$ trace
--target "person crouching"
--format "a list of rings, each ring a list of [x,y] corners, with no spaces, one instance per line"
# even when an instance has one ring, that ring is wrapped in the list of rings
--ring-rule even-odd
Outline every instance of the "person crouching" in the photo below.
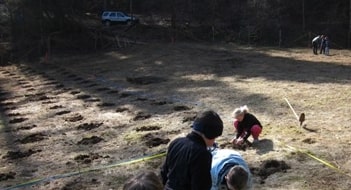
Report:
[[[234,121],[234,127],[236,131],[236,137],[232,139],[232,141],[233,145],[237,145],[239,146],[243,144],[245,142],[247,142],[247,140],[252,134],[253,140],[253,144],[257,144],[259,141],[259,136],[262,131],[262,126],[258,119],[252,114],[248,112],[248,108],[246,105],[235,109],[233,113]]]

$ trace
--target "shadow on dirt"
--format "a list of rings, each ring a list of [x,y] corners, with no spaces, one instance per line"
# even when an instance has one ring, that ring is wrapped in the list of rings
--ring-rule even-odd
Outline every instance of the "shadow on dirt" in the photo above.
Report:
[[[256,153],[260,155],[266,154],[267,153],[271,151],[273,151],[273,146],[274,148],[272,140],[268,139],[261,139],[257,145],[254,145],[255,150],[256,148]]]

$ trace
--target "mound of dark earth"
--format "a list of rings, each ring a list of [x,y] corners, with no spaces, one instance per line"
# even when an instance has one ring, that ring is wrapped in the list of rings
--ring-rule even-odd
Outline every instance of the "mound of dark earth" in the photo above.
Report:
[[[74,159],[77,163],[88,164],[92,162],[94,160],[96,160],[100,158],[107,158],[110,156],[102,156],[96,153],[92,153],[88,154],[82,154],[75,157]]]
[[[181,105],[176,105],[178,106],[174,106],[173,109],[175,111],[181,111],[190,110],[191,108],[187,106]]]
[[[5,181],[9,179],[15,179],[15,177],[16,173],[12,172],[8,172],[10,173],[0,173],[0,181]]]
[[[104,123],[85,123],[80,125],[76,128],[80,130],[84,130],[88,131],[99,127]]]
[[[20,123],[25,121],[29,119],[28,118],[24,118],[20,117],[22,118],[15,118],[9,121],[10,124]]]
[[[65,108],[61,105],[56,105],[49,108],[50,109],[54,109]]]
[[[137,115],[132,119],[135,121],[139,120],[143,120],[147,119],[151,117],[151,114],[149,114],[142,112],[141,112],[137,113]]]
[[[40,152],[42,151],[40,150],[33,151],[32,149],[28,149],[30,150],[22,152],[20,151],[8,151],[6,155],[3,158],[11,159],[12,160],[21,158],[28,157],[35,153]]]
[[[147,134],[142,138],[145,142],[146,146],[148,146],[150,148],[158,146],[162,144],[166,144],[171,140],[168,138],[163,138],[150,133],[148,134]]]
[[[77,143],[79,145],[89,145],[96,144],[104,140],[103,138],[97,136],[93,136],[89,138],[84,138]]]
[[[264,184],[264,180],[269,176],[277,172],[285,172],[289,169],[291,169],[291,167],[284,162],[286,161],[270,160],[267,160],[263,161],[259,168],[251,168],[251,172],[255,175],[261,176],[260,177],[262,181],[260,182]]]
[[[129,111],[129,109],[125,107],[120,107],[116,109],[116,112],[120,112]]]
[[[103,107],[110,107],[115,106],[115,103],[104,102],[104,103],[99,104],[96,106]]]
[[[142,131],[148,131],[159,130],[162,128],[159,126],[144,126],[136,128],[136,130],[137,132]]]
[[[311,138],[307,138],[301,141],[308,144],[312,144],[316,143],[316,140]]]
[[[71,122],[75,122],[83,120],[85,118],[83,116],[79,114],[75,114],[75,115],[65,118],[65,121]]]
[[[22,126],[17,128],[17,130],[29,130],[34,128],[38,126],[36,125],[30,125],[26,126]]]
[[[156,83],[160,83],[166,81],[166,79],[161,77],[149,76],[144,76],[140,77],[127,77],[126,80],[127,82],[138,85],[146,85]]]
[[[58,112],[54,115],[64,115],[72,112],[68,110],[65,110],[63,111]]]
[[[46,135],[42,133],[35,133],[37,134],[32,134],[27,136],[19,141],[21,142],[19,143],[25,144],[35,142],[41,141],[45,139]]]

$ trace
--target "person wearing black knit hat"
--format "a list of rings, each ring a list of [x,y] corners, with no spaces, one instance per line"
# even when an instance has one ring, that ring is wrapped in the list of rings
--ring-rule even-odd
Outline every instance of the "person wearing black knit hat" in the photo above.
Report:
[[[197,116],[192,126],[192,132],[185,137],[174,139],[169,146],[166,159],[161,169],[161,175],[164,186],[164,189],[181,190],[209,190],[212,184],[210,171],[211,169],[212,156],[207,147],[212,147],[216,138],[222,135],[223,129],[223,123],[219,115],[215,111],[209,110],[201,113]]]

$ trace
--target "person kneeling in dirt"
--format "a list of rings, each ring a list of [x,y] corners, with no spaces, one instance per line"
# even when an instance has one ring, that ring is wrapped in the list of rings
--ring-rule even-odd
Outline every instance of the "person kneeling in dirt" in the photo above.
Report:
[[[232,190],[240,190],[249,189],[251,186],[251,174],[249,168],[247,164],[242,157],[237,151],[225,149],[217,149],[212,152],[213,157],[212,158],[211,176],[212,178],[212,186],[211,190],[227,189]]]
[[[175,139],[169,146],[165,162],[161,169],[161,175],[165,189],[180,190],[185,190],[189,189],[196,190],[209,190],[211,187],[211,174],[210,172],[211,168],[212,156],[208,148],[213,146],[216,138],[223,134],[223,123],[218,114],[210,110],[211,111],[206,111],[197,116],[192,126],[192,132],[185,137]]]
[[[146,171],[146,172],[139,173],[139,174],[131,178],[127,181],[125,183],[123,187],[123,190],[163,190],[163,186],[160,179],[154,172],[150,171]]]
[[[246,105],[235,109],[233,113],[234,121],[234,127],[236,131],[236,137],[232,139],[231,143],[232,142],[234,146],[240,146],[246,143],[250,144],[247,140],[250,135],[252,134],[254,141],[253,139],[253,144],[257,144],[259,141],[259,136],[262,130],[262,126],[258,119],[252,114],[248,112],[248,108]]]

